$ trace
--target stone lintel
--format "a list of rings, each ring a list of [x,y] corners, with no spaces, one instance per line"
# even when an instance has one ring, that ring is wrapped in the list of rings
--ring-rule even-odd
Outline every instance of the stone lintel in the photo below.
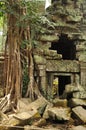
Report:
[[[56,72],[72,72],[75,73],[73,72],[78,73],[80,72],[80,69],[79,62],[74,60],[47,60],[46,67],[46,71],[49,72],[53,72],[51,71]]]

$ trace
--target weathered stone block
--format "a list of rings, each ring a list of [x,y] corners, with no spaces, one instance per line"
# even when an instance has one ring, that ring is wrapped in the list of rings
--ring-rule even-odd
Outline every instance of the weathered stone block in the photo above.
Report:
[[[40,70],[39,72],[39,76],[45,76],[46,74],[45,70]]]
[[[51,60],[61,60],[62,59],[62,55],[60,54],[55,55],[57,56],[45,56],[46,59]]]
[[[86,91],[83,91],[79,92],[74,92],[73,95],[74,98],[86,99]]]
[[[83,91],[83,87],[80,85],[77,86],[76,84],[69,84],[65,86],[65,92],[68,93],[78,92]]]
[[[34,55],[34,61],[38,64],[45,64],[46,63],[46,59],[43,57],[38,55]]]
[[[72,126],[72,127],[67,130],[86,130],[86,127],[84,126]]]
[[[32,124],[35,126],[41,127],[46,125],[46,120],[42,118],[38,120],[39,121],[35,120],[37,121]]]
[[[38,111],[43,108],[43,107],[50,103],[45,98],[41,97],[38,99],[30,103],[29,102],[26,104],[24,102],[21,102],[20,100],[18,104],[17,107],[20,112],[22,110],[22,113],[23,111],[29,111],[29,110],[31,111],[31,110],[38,110]],[[22,109],[23,109],[23,110]]]
[[[44,56],[52,56],[53,57],[57,55],[57,50],[49,50],[45,49],[43,52]]]
[[[86,62],[86,52],[82,53],[84,52],[82,52],[79,57],[79,61],[81,61]]]
[[[5,125],[13,127],[14,126],[18,126],[26,124],[24,123],[26,122],[13,117],[9,118],[10,119],[6,122],[2,122],[4,123],[1,125],[5,126],[3,125],[7,126]]]
[[[50,108],[48,111],[48,113],[51,120],[52,117],[52,120],[55,120],[64,121],[62,120],[66,121],[70,120],[70,114],[71,116],[70,108],[56,107],[52,107],[54,108]]]
[[[57,128],[49,127],[48,125],[48,128],[44,127],[46,128],[41,128],[36,126],[32,126],[26,125],[28,126],[24,126],[24,130],[60,130]],[[2,129],[1,128],[1,130],[2,130]]]
[[[58,106],[63,107],[67,107],[67,99],[61,99],[55,98],[53,101],[54,108],[55,107],[60,107]]]
[[[70,99],[69,103],[68,103],[70,107],[82,106],[86,106],[86,100],[79,99],[75,98],[71,98],[73,99]]]
[[[43,115],[44,120],[45,119],[48,119],[49,118],[48,109],[53,107],[53,104],[51,103],[49,104],[48,104]]]
[[[86,123],[86,111],[83,107],[79,106],[77,107],[76,107],[72,109],[73,113],[77,118],[78,119],[83,123]]]
[[[19,120],[25,121],[23,120],[29,120],[39,118],[41,117],[37,110],[28,110],[30,111],[23,112],[16,114],[15,113],[13,117]]]
[[[41,35],[39,39],[42,41],[52,42],[60,40],[59,39],[59,37],[55,35],[42,35],[42,37]]]
[[[86,46],[84,42],[80,42],[82,43],[76,45],[76,51],[80,52],[81,51],[84,51],[86,50]],[[82,53],[84,52],[81,52]]]
[[[42,64],[40,64],[42,65],[38,64],[38,68],[41,70],[45,70],[46,69],[46,65]]]
[[[79,66],[79,62],[75,61],[67,60],[57,60],[59,61],[55,60],[47,60],[46,63],[46,70],[49,71],[53,71],[56,72],[56,71],[60,72],[58,71],[63,72],[79,72],[80,70]]]
[[[31,103],[31,100],[28,98],[21,98],[20,100],[19,98],[17,105],[17,109],[21,112],[26,111],[28,109],[27,106],[27,105]]]

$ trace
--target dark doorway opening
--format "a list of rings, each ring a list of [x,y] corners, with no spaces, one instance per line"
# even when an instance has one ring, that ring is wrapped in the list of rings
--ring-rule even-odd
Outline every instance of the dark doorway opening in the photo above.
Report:
[[[74,43],[74,40],[69,39],[67,36],[68,35],[64,35],[62,34],[59,38],[58,42],[52,42],[51,44],[51,48],[49,49],[53,50],[57,50],[58,55],[59,54],[62,54],[62,58],[65,60],[75,60],[76,58],[76,47]]]
[[[69,76],[58,76],[59,80],[58,88],[59,90],[59,95],[60,97],[63,93],[65,89],[65,85],[72,83],[71,82],[71,77]]]
[[[65,89],[65,87],[67,84],[71,84],[71,75],[54,75],[53,79],[57,79],[58,77],[58,84],[57,88],[58,86],[58,92],[60,97],[62,95]]]

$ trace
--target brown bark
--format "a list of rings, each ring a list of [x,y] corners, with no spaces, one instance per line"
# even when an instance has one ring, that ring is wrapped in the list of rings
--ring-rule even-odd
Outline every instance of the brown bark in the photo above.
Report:
[[[30,79],[28,86],[27,92],[26,93],[26,97],[28,97],[29,96],[33,101],[34,99],[34,74],[33,76],[34,71],[34,67],[33,58],[31,52],[29,54],[29,81]]]
[[[6,73],[6,94],[11,94],[11,98],[14,100],[16,100],[21,97],[21,75],[22,77],[21,68],[21,64],[20,51],[21,41],[24,40],[29,41],[29,47],[27,44],[26,50],[28,62],[29,73],[29,77],[30,81],[28,87],[26,95],[30,97],[32,99],[34,99],[34,69],[34,65],[32,53],[32,44],[30,38],[31,40],[30,31],[30,27],[28,25],[28,21],[26,20],[22,20],[20,19],[22,15],[26,15],[27,10],[26,7],[21,7],[21,4],[18,3],[22,1],[20,0],[15,0],[17,1],[11,0],[9,0],[9,5],[11,9],[13,6],[13,14],[12,12],[8,13],[8,30],[6,46],[6,52],[8,52],[8,56],[7,69],[5,75]],[[17,27],[17,23],[19,20],[21,25],[26,25],[26,27],[18,26]],[[16,6],[13,5],[15,4]]]
[[[6,51],[8,54],[7,68],[6,77],[6,94],[9,94],[10,93],[12,98],[15,100],[21,97],[21,69],[20,54],[20,49],[21,41],[20,37],[21,39],[20,32],[21,34],[20,29],[16,24],[18,19],[17,16],[21,15],[19,14],[20,12],[17,6],[13,11],[16,13],[12,14],[10,11],[7,16],[8,24],[7,28],[8,27],[6,46]],[[9,0],[9,6],[13,7],[12,6],[16,3],[13,0]],[[18,2],[18,0],[15,1]]]

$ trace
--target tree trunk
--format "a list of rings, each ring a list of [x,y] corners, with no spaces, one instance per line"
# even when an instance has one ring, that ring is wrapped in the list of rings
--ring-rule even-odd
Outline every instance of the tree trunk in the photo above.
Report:
[[[34,65],[32,53],[32,44],[30,38],[31,40],[30,30],[30,26],[29,28],[28,21],[26,20],[22,20],[21,22],[21,16],[22,16],[26,15],[27,11],[27,8],[23,6],[22,8],[20,2],[23,0],[8,0],[8,5],[11,11],[12,8],[12,12],[9,12],[7,16],[8,24],[8,28],[6,44],[6,51],[8,54],[7,70],[5,74],[6,74],[6,94],[10,94],[12,99],[15,101],[21,97],[21,79],[22,75],[21,70],[21,66],[20,49],[22,40],[30,41],[29,42],[29,47],[28,44],[26,49],[28,54],[27,56],[28,56],[29,77],[30,81],[28,86],[27,93],[26,95],[30,97],[30,98],[34,100],[34,69]],[[19,26],[16,24],[20,22],[21,25]],[[27,25],[24,27],[22,27],[22,25]],[[36,86],[37,89],[36,92],[38,89]]]
[[[7,29],[8,27],[7,34],[6,47],[6,51],[8,55],[7,69],[6,78],[6,94],[10,94],[9,93],[11,94],[11,98],[15,100],[16,100],[21,97],[21,69],[20,54],[20,48],[21,42],[20,29],[17,25],[17,20],[19,19],[16,17],[20,15],[19,7],[16,7],[14,10],[13,8],[14,14],[11,12],[10,11],[7,15],[7,20],[8,24]],[[8,2],[10,8],[12,9],[13,5],[14,7],[15,1],[13,0],[9,0],[9,4]],[[16,0],[16,3],[20,1]]]

